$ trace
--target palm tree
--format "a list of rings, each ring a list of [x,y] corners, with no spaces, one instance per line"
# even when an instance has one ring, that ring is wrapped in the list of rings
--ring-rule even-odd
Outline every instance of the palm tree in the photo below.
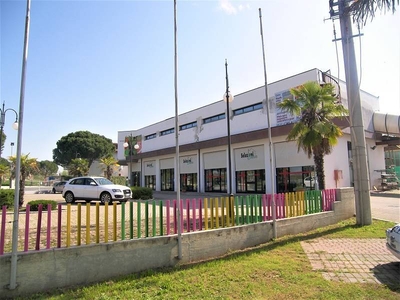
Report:
[[[74,160],[73,158],[68,166],[68,170],[69,174],[75,177],[81,176],[85,176],[87,175],[89,171],[89,167],[88,160],[79,158],[75,158]]]
[[[36,158],[29,158],[29,154],[25,155],[21,155],[20,162],[20,176],[19,180],[20,180],[19,201],[19,207],[23,207],[22,206],[24,202],[24,199],[25,181],[27,177],[36,172],[38,172],[38,163]],[[15,166],[16,164],[16,157],[11,155],[10,160]]]
[[[389,11],[395,12],[396,8],[396,2],[399,6],[399,0],[359,0],[354,2],[348,7],[349,13],[353,15],[353,20],[358,23],[365,25],[368,19],[373,19],[377,10],[386,12]]]
[[[3,180],[4,180],[5,175],[10,175],[10,167],[4,164],[0,164],[0,188],[1,188]],[[11,181],[11,178],[10,179]]]
[[[111,175],[112,176],[114,171],[114,167],[118,167],[119,166],[118,162],[114,157],[110,156],[108,156],[100,159],[100,163],[104,165],[104,167],[103,169],[105,172],[107,179],[111,179]]]
[[[288,135],[287,140],[297,140],[298,150],[303,149],[310,159],[313,156],[319,186],[320,190],[325,188],[324,164],[324,156],[332,152],[332,148],[337,142],[338,137],[342,135],[341,129],[333,123],[333,118],[345,116],[348,112],[341,104],[337,104],[337,99],[334,94],[335,89],[332,84],[326,84],[321,86],[316,82],[310,81],[299,87],[289,90],[295,99],[286,99],[277,105],[278,107],[291,114],[300,117],[299,121],[295,123]]]

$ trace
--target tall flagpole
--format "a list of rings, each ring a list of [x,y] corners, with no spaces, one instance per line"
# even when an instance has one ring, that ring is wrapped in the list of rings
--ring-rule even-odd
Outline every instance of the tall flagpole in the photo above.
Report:
[[[268,94],[267,74],[266,69],[266,64],[264,44],[262,24],[262,19],[261,8],[259,8],[260,27],[260,31],[262,44],[263,62],[264,66],[265,90],[267,114],[268,138],[269,136],[269,151],[270,173],[271,191],[272,207],[273,229],[273,237],[277,239],[276,216],[275,190],[274,162],[272,157],[274,157],[271,126],[270,121],[270,112]]]
[[[19,118],[17,144],[16,163],[16,167],[14,205],[13,230],[12,235],[11,269],[10,276],[10,280],[9,289],[14,290],[17,286],[17,262],[18,242],[19,208],[19,188],[20,174],[21,162],[20,164],[21,156],[22,141],[23,119],[25,88],[26,68],[28,52],[29,31],[30,23],[30,6],[31,0],[27,0],[26,18],[25,29],[24,45],[22,67],[20,95]]]
[[[175,168],[176,172],[175,176],[176,178],[176,185],[175,185],[177,196],[177,205],[178,239],[178,259],[182,259],[182,240],[181,233],[182,235],[181,212],[180,185],[180,169],[179,146],[179,133],[178,110],[178,102],[177,79],[177,13],[176,6],[177,8],[176,0],[174,0],[174,74],[175,102],[175,128],[176,150]]]

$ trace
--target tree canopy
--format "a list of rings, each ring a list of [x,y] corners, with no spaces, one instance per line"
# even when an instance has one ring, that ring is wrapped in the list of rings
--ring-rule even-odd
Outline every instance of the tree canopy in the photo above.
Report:
[[[25,185],[25,181],[28,176],[37,172],[38,172],[38,163],[36,158],[31,158],[30,159],[29,154],[25,155],[22,154],[20,158],[20,176],[19,181],[20,179],[19,200],[19,204],[20,208],[23,205],[24,201]],[[14,165],[16,165],[16,156],[12,156],[11,155],[10,160],[13,164]]]
[[[114,167],[119,167],[118,160],[111,156],[109,156],[100,159],[100,164],[104,165],[103,166],[103,168],[102,168],[106,175],[107,179],[111,179],[112,176],[114,171]]]
[[[113,155],[115,148],[111,140],[101,135],[92,133],[88,131],[77,131],[64,136],[56,143],[57,147],[53,151],[53,161],[57,164],[67,168],[73,159],[80,158],[87,160],[89,168],[93,162],[93,161],[98,160],[103,157]]]
[[[89,171],[88,163],[86,159],[76,158],[74,160],[73,158],[68,166],[69,175],[74,176],[72,177],[87,176]]]
[[[368,19],[372,20],[375,16],[375,14],[378,10],[385,13],[390,10],[393,14],[396,10],[396,2],[398,7],[400,0],[359,0],[354,2],[348,7],[349,11],[353,16],[353,20],[358,23],[365,25]]]
[[[39,172],[41,174],[45,177],[47,177],[53,174],[57,173],[58,169],[58,165],[57,164],[53,162],[48,160],[46,160],[38,162]]]
[[[331,84],[327,84],[320,86],[318,82],[310,81],[290,91],[295,99],[286,99],[277,105],[278,107],[287,112],[300,117],[300,119],[293,127],[288,135],[287,140],[297,140],[298,150],[303,149],[310,159],[313,155],[320,190],[325,188],[324,165],[324,155],[330,154],[333,146],[337,143],[337,139],[342,135],[340,128],[335,125],[332,119],[336,117],[342,117],[346,115],[347,111],[341,104],[337,103],[337,99],[335,95],[335,87]]]

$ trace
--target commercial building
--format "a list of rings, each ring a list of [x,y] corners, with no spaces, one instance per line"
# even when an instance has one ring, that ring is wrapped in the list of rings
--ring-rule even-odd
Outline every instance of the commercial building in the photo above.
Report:
[[[226,112],[227,104],[222,100],[179,115],[179,162],[180,188],[184,191],[209,192],[256,193],[270,192],[270,157],[274,160],[274,170],[276,186],[276,192],[294,191],[302,189],[314,188],[314,162],[302,151],[298,152],[296,142],[285,140],[296,118],[280,110],[276,104],[286,98],[291,97],[290,89],[309,81],[315,81],[321,83],[330,82],[336,86],[339,101],[348,108],[345,83],[317,69],[313,69],[275,82],[268,85],[269,100],[266,102],[264,86],[236,95],[233,101],[229,105],[231,145],[228,147]],[[140,129],[118,132],[118,159],[121,165],[127,165],[133,185],[144,186],[160,191],[176,191],[176,154],[175,117],[170,118]],[[353,186],[350,127],[348,118],[334,120],[344,133],[330,155],[325,156],[325,172],[326,188]],[[379,183],[380,175],[376,170],[385,168],[383,135],[374,130],[374,113],[379,111],[379,98],[360,90],[367,149],[367,154],[371,187]],[[270,156],[267,122],[267,102],[270,106],[270,120],[274,153]],[[229,162],[228,148],[231,148],[231,162]],[[229,175],[231,171],[232,185],[230,190]]]

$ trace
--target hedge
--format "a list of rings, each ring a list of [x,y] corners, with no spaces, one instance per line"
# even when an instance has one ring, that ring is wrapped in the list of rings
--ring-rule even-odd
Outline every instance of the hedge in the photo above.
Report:
[[[143,187],[139,187],[133,186],[132,188],[131,186],[132,194],[132,199],[140,199],[145,200],[152,199],[153,197],[153,190],[150,188]]]
[[[48,204],[52,204],[51,205],[52,210],[55,210],[57,207],[57,202],[53,200],[33,200],[35,201],[31,201],[28,203],[30,207],[30,211],[38,211],[38,209],[40,204],[42,205],[42,209],[45,210],[47,209]]]
[[[14,189],[0,189],[0,207],[4,206],[4,205],[8,208],[14,207],[13,206],[15,192],[14,194]]]

